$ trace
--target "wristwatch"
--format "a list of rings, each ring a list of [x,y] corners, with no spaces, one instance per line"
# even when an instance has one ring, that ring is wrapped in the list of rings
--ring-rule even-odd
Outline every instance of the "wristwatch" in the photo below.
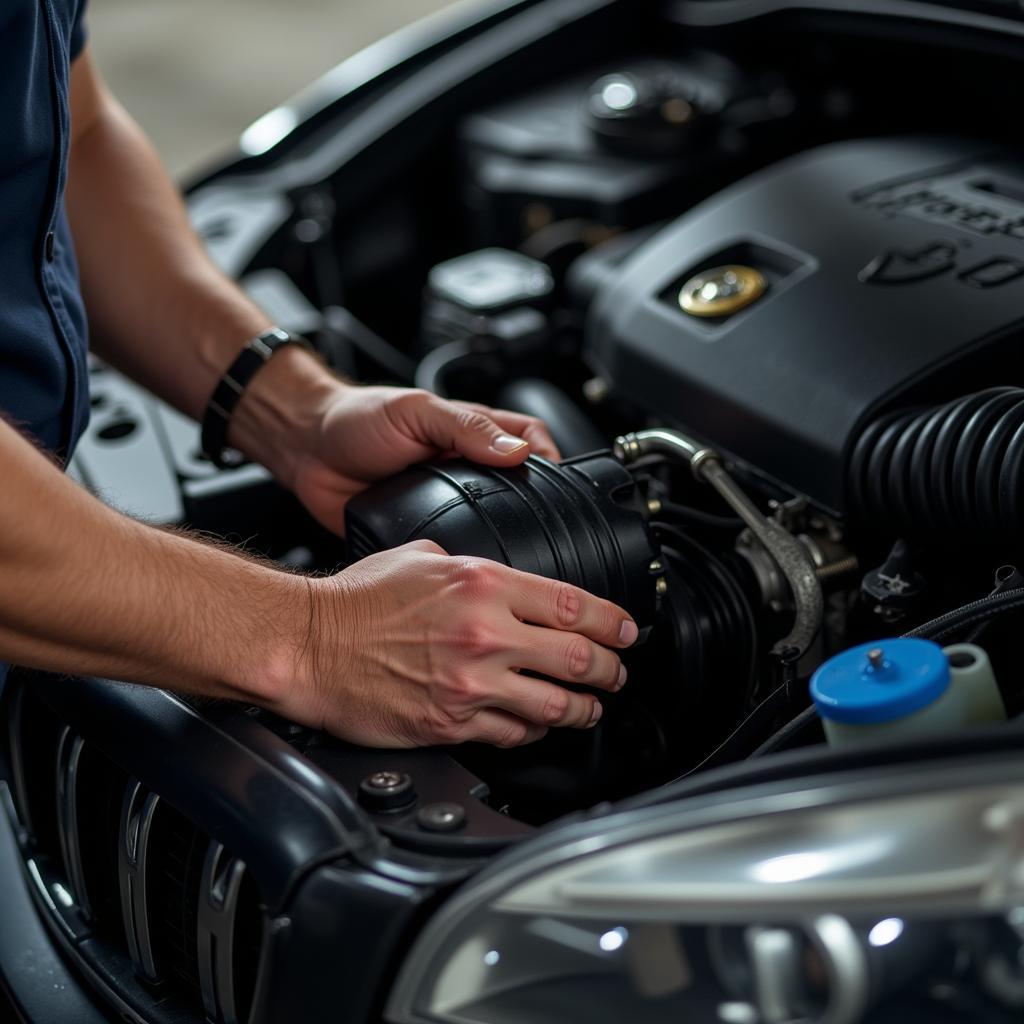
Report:
[[[201,444],[203,454],[218,468],[235,468],[245,460],[241,453],[226,447],[226,439],[232,414],[253,376],[281,347],[296,344],[313,352],[311,344],[303,337],[287,332],[277,326],[248,341],[238,356],[219,381],[208,404],[202,421]]]

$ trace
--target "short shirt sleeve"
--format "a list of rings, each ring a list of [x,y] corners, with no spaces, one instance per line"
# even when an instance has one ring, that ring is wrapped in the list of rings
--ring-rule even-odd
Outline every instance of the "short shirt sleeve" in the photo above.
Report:
[[[74,61],[82,50],[87,40],[87,30],[85,14],[88,0],[78,0],[77,9],[72,27],[70,42],[70,60]]]

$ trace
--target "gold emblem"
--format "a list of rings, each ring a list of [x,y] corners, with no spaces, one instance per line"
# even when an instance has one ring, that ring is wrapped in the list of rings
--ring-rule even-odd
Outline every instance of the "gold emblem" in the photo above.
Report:
[[[763,295],[767,287],[767,282],[763,274],[751,267],[740,265],[727,265],[707,270],[691,278],[683,285],[679,295],[680,308],[689,315],[705,318],[728,317],[745,308]]]

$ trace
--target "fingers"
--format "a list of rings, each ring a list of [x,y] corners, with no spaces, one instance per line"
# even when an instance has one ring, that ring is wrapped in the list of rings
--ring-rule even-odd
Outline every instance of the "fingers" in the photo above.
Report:
[[[488,701],[489,706],[507,711],[519,718],[538,726],[583,729],[594,727],[601,718],[603,707],[593,695],[574,693],[554,684],[509,672],[500,688]]]
[[[502,409],[492,409],[475,403],[457,402],[456,404],[488,415],[500,426],[515,436],[521,437],[529,442],[531,453],[556,461],[561,461],[561,454],[544,423],[540,419],[524,414]]]
[[[415,402],[406,402],[402,408],[409,430],[416,439],[442,453],[456,452],[479,463],[497,466],[510,466],[520,464],[530,453],[530,442],[501,425],[483,408],[445,401],[432,396],[424,395]]]
[[[580,634],[524,625],[520,643],[522,652],[519,656],[521,663],[517,667],[571,683],[596,687],[611,692],[621,689],[626,680],[626,671],[617,654]]]
[[[513,570],[507,570],[514,576],[509,595],[511,612],[522,621],[559,630],[576,632],[606,647],[623,648],[631,646],[638,638],[638,629],[634,621],[624,610],[610,602],[596,597],[572,585]]]
[[[473,741],[486,743],[496,746],[506,748],[521,746],[535,742],[543,737],[547,731],[546,727],[528,722],[512,714],[490,708],[478,711],[467,724],[462,737],[463,741]]]

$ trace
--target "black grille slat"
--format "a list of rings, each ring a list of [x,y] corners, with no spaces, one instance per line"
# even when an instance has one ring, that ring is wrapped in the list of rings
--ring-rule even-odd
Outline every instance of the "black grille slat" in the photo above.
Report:
[[[240,1024],[236,1002],[234,965],[235,953],[236,919],[245,866],[241,860],[230,855],[221,843],[212,841],[209,845],[203,867],[197,916],[198,926],[197,944],[199,975],[204,1006],[208,1018],[221,1024]]]
[[[129,780],[127,774],[91,744],[86,743],[80,759],[77,784],[77,826],[81,865],[94,931],[123,948],[126,942],[120,891],[120,852],[121,818],[124,796]]]
[[[62,859],[71,894],[80,910],[88,918],[92,917],[82,863],[78,821],[78,791],[79,771],[84,745],[82,738],[74,734],[70,727],[65,727],[61,733],[56,752],[56,807],[58,835]]]
[[[38,851],[56,860],[60,855],[60,843],[57,826],[56,787],[57,748],[63,726],[52,711],[23,687],[18,687],[13,721],[16,729],[11,742],[11,751],[14,768],[15,797],[21,821],[31,835]]]
[[[159,806],[159,797],[147,791],[139,782],[132,780],[125,789],[119,829],[118,853],[121,909],[129,956],[137,973],[149,982],[159,981],[159,975],[155,959],[150,925],[148,890],[150,837],[156,812]]]
[[[202,1006],[202,997],[199,976],[197,940],[197,913],[203,864],[209,840],[194,824],[163,800],[154,821],[149,841],[149,866],[146,890],[155,961],[160,975],[184,988],[191,999]]]

